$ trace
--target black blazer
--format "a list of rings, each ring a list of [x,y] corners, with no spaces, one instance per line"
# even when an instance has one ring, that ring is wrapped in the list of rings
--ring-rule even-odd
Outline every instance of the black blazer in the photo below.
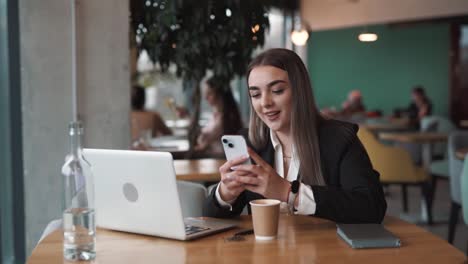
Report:
[[[358,126],[354,124],[333,120],[322,120],[319,126],[319,144],[321,159],[322,172],[326,182],[326,186],[311,185],[316,205],[316,211],[313,216],[319,217],[342,223],[379,223],[383,220],[387,207],[383,191],[379,181],[379,173],[374,170],[366,151],[357,136]],[[262,198],[262,195],[247,190],[241,193],[232,206],[232,211],[227,208],[222,208],[217,201],[215,195],[216,188],[214,188],[205,201],[203,212],[205,216],[228,218],[238,216],[247,204],[250,208],[249,201]],[[270,141],[264,149],[254,149],[264,160],[274,166],[274,149]]]

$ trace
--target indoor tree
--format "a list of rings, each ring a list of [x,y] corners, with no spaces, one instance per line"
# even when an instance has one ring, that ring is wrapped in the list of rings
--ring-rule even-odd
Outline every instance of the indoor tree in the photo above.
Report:
[[[259,1],[228,0],[224,1],[206,0],[192,1],[172,0],[132,0],[131,5],[132,30],[136,33],[138,51],[146,50],[152,62],[159,65],[161,71],[166,71],[171,64],[175,64],[177,76],[183,79],[184,89],[190,89],[189,94],[192,94],[191,124],[189,130],[190,149],[192,150],[199,132],[198,120],[200,113],[200,83],[208,70],[212,71],[214,75],[228,83],[236,76],[244,75],[253,51],[264,44],[265,32],[269,28],[268,11],[270,3]]]

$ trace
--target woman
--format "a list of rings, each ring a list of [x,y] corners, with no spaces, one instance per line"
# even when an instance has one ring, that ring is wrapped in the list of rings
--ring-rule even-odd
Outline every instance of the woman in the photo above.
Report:
[[[195,147],[198,156],[224,156],[221,143],[221,136],[224,134],[236,134],[242,127],[242,123],[239,111],[236,103],[229,87],[225,87],[225,82],[215,77],[212,77],[207,80],[203,92],[205,99],[212,108],[212,116],[207,125],[202,130],[197,140],[197,144]]]
[[[204,207],[204,215],[215,217],[233,217],[239,215],[249,201],[263,197],[277,199],[288,204],[297,214],[312,215],[343,223],[380,223],[385,215],[386,203],[379,179],[379,174],[373,169],[366,152],[356,135],[358,127],[349,123],[332,120],[326,120],[320,116],[315,103],[307,71],[301,60],[294,52],[284,49],[271,49],[261,54],[252,61],[248,68],[247,77],[251,106],[251,116],[248,136],[250,147],[249,156],[257,165],[240,165],[249,157],[242,157],[225,163],[220,169],[221,181],[208,197]]]
[[[432,104],[427,96],[423,87],[421,86],[417,86],[412,89],[412,93],[411,95],[412,99],[410,104],[406,111],[410,120],[410,126],[418,130],[419,130],[420,126],[420,122],[423,118],[432,114]]]

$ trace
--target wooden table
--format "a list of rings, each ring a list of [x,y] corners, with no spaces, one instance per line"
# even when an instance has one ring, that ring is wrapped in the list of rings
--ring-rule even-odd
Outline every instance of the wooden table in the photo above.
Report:
[[[444,240],[432,234],[417,226],[387,215],[383,225],[401,239],[402,244],[401,248],[367,249],[352,249],[336,235],[336,225],[332,222],[313,217],[280,215],[278,240],[263,242],[255,241],[253,234],[246,237],[245,241],[229,242],[224,239],[232,235],[240,229],[233,230],[188,242],[184,242],[120,232],[98,229],[97,234],[97,258],[94,263],[105,264],[110,263],[114,264],[125,263],[137,264],[142,263],[273,263],[410,263],[463,263],[466,259],[465,255]],[[62,260],[62,231],[58,230],[46,237],[34,250],[27,263],[32,264],[42,264],[69,263]],[[241,228],[251,228],[251,221],[249,216],[242,216]]]
[[[369,120],[367,120],[361,123],[358,125],[366,128],[372,131],[384,131],[399,130],[397,131],[403,130],[407,130],[409,127],[409,121],[406,119],[400,118],[402,119],[397,119],[393,120],[389,119]]]
[[[422,144],[422,156],[423,166],[428,169],[432,160],[431,151],[432,144],[434,143],[447,141],[448,137],[448,133],[428,132],[393,132],[391,133],[380,133],[379,138],[383,140],[387,140],[406,143],[413,143]]]
[[[408,129],[408,126],[406,125],[401,124],[385,123],[360,123],[359,126],[362,126],[368,129],[373,131],[398,130],[403,130]]]
[[[149,142],[151,149],[150,147],[151,150],[160,151],[165,151],[173,153],[184,153],[188,152],[189,148],[189,143],[187,138],[183,136],[161,136],[156,138],[152,138]]]
[[[174,160],[174,165],[176,173],[177,180],[195,181],[216,182],[220,180],[219,167],[225,163],[225,160],[213,159],[201,159],[197,160]]]
[[[421,143],[419,144],[431,143],[442,142],[447,141],[448,137],[447,133],[431,132],[392,132],[390,133],[380,133],[379,136],[380,139],[387,140],[402,142],[411,143]]]
[[[460,148],[462,149],[457,149],[455,153],[455,155],[458,159],[463,160],[465,159],[466,154],[468,154],[468,148]]]

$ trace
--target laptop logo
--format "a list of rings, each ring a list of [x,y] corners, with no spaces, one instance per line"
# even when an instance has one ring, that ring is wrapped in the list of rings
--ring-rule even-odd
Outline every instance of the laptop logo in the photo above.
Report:
[[[123,186],[123,193],[126,199],[131,202],[136,202],[138,199],[138,192],[135,186],[131,183],[125,183]]]

